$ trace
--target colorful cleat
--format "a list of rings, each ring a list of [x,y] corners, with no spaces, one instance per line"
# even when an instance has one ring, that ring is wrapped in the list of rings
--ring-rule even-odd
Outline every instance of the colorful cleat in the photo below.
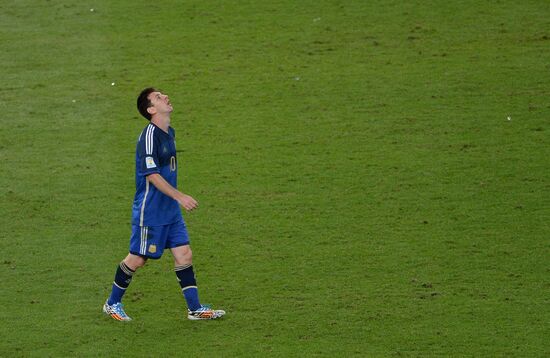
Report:
[[[123,304],[119,302],[112,305],[109,305],[106,301],[103,307],[103,312],[108,315],[112,317],[114,319],[120,321],[130,321],[132,320],[125,312],[123,308]]]
[[[225,316],[225,311],[223,310],[215,310],[211,309],[211,307],[207,305],[203,305],[198,309],[194,311],[192,311],[188,310],[188,319],[191,320],[207,320],[221,318],[224,314]]]

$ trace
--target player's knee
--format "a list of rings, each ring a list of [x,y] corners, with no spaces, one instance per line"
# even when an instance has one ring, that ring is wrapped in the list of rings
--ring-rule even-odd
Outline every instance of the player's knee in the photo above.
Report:
[[[147,260],[145,258],[139,257],[140,258],[136,260],[136,268],[138,268],[143,267],[146,263]]]
[[[192,251],[190,250],[181,256],[179,261],[182,261],[177,263],[181,264],[191,264],[192,262]]]
[[[178,252],[174,254],[175,264],[178,265],[192,264],[192,252],[188,245],[182,250],[178,250]]]
[[[147,260],[143,257],[131,254],[130,254],[124,259],[124,263],[133,270],[135,271],[135,270],[144,266]]]

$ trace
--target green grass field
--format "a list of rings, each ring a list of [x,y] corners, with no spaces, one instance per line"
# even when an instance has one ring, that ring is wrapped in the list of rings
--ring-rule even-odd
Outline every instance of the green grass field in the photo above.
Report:
[[[168,356],[403,356],[550,357],[550,134],[550,4],[546,1],[285,1],[268,2],[190,1],[3,1],[0,16],[1,109],[0,268],[2,291],[0,298],[0,357],[122,356],[135,357]],[[125,297],[126,310],[135,320],[125,325],[105,317],[100,309],[109,293],[116,266],[127,252],[134,185],[134,144],[146,121],[138,116],[134,101],[141,88],[156,85],[169,94],[175,109],[171,121],[177,132],[180,189],[199,200],[200,210],[184,215],[189,227],[201,299],[229,312],[222,321],[188,322],[169,253],[138,272]]]

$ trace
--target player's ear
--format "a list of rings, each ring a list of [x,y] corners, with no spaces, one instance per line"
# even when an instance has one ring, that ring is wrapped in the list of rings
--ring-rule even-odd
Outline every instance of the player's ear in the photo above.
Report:
[[[147,108],[147,112],[152,115],[156,113],[156,108],[152,106],[151,106]]]

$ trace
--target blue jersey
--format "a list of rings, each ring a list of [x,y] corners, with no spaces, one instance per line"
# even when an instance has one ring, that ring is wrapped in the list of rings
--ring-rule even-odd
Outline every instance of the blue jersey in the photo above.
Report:
[[[156,226],[172,224],[182,219],[181,209],[178,202],[161,192],[145,178],[149,175],[158,172],[172,187],[177,188],[177,165],[175,141],[175,131],[170,126],[168,134],[151,122],[142,132],[138,140],[136,151],[136,191],[133,205],[132,224],[142,226]]]

